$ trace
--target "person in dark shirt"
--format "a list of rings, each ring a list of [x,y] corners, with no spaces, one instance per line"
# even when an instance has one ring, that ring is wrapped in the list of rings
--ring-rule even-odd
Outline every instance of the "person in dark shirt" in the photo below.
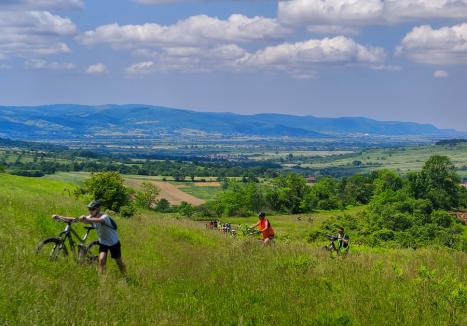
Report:
[[[339,227],[337,230],[338,234],[337,235],[337,240],[338,244],[337,249],[339,254],[343,255],[347,255],[349,250],[349,237],[345,232],[343,227]]]

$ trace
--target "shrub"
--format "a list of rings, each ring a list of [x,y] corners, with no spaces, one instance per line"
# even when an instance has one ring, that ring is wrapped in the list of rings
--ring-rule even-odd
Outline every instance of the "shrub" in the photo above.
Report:
[[[137,209],[136,205],[132,202],[129,202],[127,205],[120,207],[120,209],[119,213],[122,217],[127,218],[129,218],[133,216],[137,213]]]
[[[147,182],[143,182],[142,185],[141,190],[136,192],[135,197],[135,199],[136,205],[142,208],[149,209],[156,205],[157,201],[157,197],[160,193],[160,189],[158,187],[151,183]]]
[[[123,183],[123,179],[119,173],[115,172],[102,172],[100,173],[92,174],[90,178],[86,180],[82,186],[75,191],[75,194],[79,196],[85,195],[89,198],[99,200],[104,208],[110,209],[118,213],[122,207],[129,204],[129,192]]]
[[[156,203],[155,210],[161,212],[165,212],[163,213],[169,212],[171,211],[171,207],[169,202],[167,199],[163,198]]]
[[[177,210],[180,216],[182,217],[186,217],[191,218],[193,215],[195,211],[194,207],[190,204],[186,202],[182,202],[178,207]]]

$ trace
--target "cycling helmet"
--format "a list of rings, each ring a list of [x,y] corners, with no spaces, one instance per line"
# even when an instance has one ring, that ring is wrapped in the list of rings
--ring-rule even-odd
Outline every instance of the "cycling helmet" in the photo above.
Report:
[[[93,200],[86,206],[90,209],[100,208],[101,206],[101,204],[99,200]]]

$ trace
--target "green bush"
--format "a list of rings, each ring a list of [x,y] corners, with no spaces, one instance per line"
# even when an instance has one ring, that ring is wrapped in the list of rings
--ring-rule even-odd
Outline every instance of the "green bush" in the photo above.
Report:
[[[127,218],[129,218],[133,216],[137,213],[137,209],[136,205],[132,202],[129,202],[127,205],[123,206],[120,207],[119,213],[122,217]]]
[[[116,212],[119,212],[122,207],[128,205],[130,201],[128,189],[123,185],[123,179],[119,173],[115,172],[102,172],[100,173],[92,174],[90,178],[85,181],[83,185],[76,190],[75,194],[79,196],[86,196],[87,199],[95,199],[100,201],[103,207]]]
[[[137,191],[135,195],[135,201],[136,205],[142,208],[149,209],[153,208],[156,204],[157,202],[157,198],[160,193],[160,189],[156,186],[153,184],[149,182],[143,182],[141,188],[141,190]]]
[[[171,206],[168,200],[164,198],[161,198],[157,203],[154,209],[159,212],[161,212],[166,213],[171,211]]]

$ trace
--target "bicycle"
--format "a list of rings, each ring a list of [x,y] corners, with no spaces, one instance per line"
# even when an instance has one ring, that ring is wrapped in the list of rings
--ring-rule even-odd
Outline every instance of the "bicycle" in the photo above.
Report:
[[[92,226],[85,226],[86,232],[82,239],[77,232],[73,229],[71,225],[78,222],[78,219],[70,220],[65,220],[57,215],[54,220],[58,222],[62,222],[66,223],[66,227],[59,235],[59,237],[51,237],[41,241],[37,246],[36,253],[38,255],[42,254],[52,261],[56,261],[61,256],[67,257],[70,249],[74,256],[79,263],[86,263],[91,264],[97,262],[99,253],[99,242],[95,240],[86,245],[86,241],[91,230],[96,229]],[[75,242],[72,237],[75,237],[78,241],[77,247],[75,247]],[[66,243],[68,239],[69,250],[67,249]]]
[[[334,235],[326,235],[326,237],[330,240],[330,244],[327,246],[323,246],[322,249],[330,252],[331,253],[335,251],[337,252],[338,251],[336,246],[334,242],[339,239],[338,238],[338,237]]]
[[[338,236],[334,235],[326,235],[326,237],[330,240],[330,244],[327,246],[323,246],[322,249],[329,252],[332,255],[333,252],[335,252],[339,255],[347,256],[349,249],[348,245],[345,247],[338,249],[335,244],[335,241],[339,239]]]
[[[241,226],[241,230],[243,235],[246,236],[255,236],[260,234],[259,230],[246,226]]]

